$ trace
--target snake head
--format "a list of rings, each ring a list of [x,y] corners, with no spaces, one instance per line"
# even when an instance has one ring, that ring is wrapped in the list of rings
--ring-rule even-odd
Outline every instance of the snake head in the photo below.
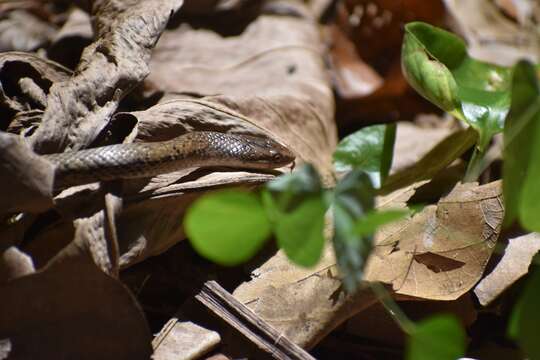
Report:
[[[289,164],[295,160],[295,155],[284,145],[274,140],[267,138],[252,136],[244,136],[249,151],[243,151],[243,157],[245,157],[246,164],[252,164],[248,166],[258,169],[275,169]]]

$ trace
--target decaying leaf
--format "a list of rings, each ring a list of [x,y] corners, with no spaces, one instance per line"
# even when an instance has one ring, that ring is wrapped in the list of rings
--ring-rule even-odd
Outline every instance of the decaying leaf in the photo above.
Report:
[[[444,300],[456,299],[471,289],[480,278],[494,247],[500,228],[503,215],[501,204],[501,185],[499,181],[482,186],[467,184],[459,185],[436,205],[430,205],[412,218],[387,225],[377,234],[373,253],[367,261],[365,281],[382,281],[393,285],[396,294],[407,295],[425,299]],[[320,262],[312,269],[302,269],[290,264],[281,252],[252,273],[252,280],[244,283],[235,290],[234,295],[266,321],[300,345],[310,347],[319,341],[324,335],[347,319],[369,307],[376,299],[368,288],[362,289],[354,296],[346,296],[341,287],[335,267],[335,258],[328,247]],[[403,207],[425,181],[395,192],[379,200],[378,207],[382,209]]]
[[[86,147],[93,142],[107,124],[112,114],[116,111],[119,101],[148,74],[148,62],[153,48],[170,17],[182,4],[182,0],[172,0],[160,2],[139,2],[135,4],[118,6],[103,2],[96,3],[94,20],[97,31],[97,40],[85,49],[76,71],[70,79],[52,85],[40,127],[31,137],[33,148],[40,153],[58,152],[65,149],[78,150]]]
[[[88,257],[73,257],[30,275],[21,277],[1,285],[2,303],[0,310],[0,338],[9,340],[11,344],[9,358],[18,359],[41,358],[58,358],[60,348],[62,356],[67,358],[92,359],[107,357],[118,359],[149,359],[152,350],[150,345],[151,335],[141,310],[132,296],[122,284],[108,276],[98,269]]]
[[[363,289],[353,296],[347,296],[342,287],[341,282],[335,273],[335,260],[332,249],[328,246],[320,262],[312,269],[299,268],[291,264],[281,251],[253,273],[253,279],[239,286],[232,294],[277,330],[283,333],[295,343],[305,348],[311,348],[333,329],[348,318],[368,307],[377,300],[369,289]]]
[[[14,135],[5,133],[0,133],[0,187],[7,190],[0,197],[0,216],[5,215],[10,212],[23,211],[41,211],[49,209],[53,204],[52,198],[53,184],[53,167],[49,162],[35,155],[24,141]]]
[[[501,198],[501,182],[496,182],[481,186],[469,183],[458,185],[435,205],[429,205],[410,219],[394,223],[384,227],[376,235],[374,249],[368,261],[365,279],[369,281],[381,281],[392,285],[396,293],[428,299],[453,300],[470,290],[480,278],[493,250],[500,230],[503,213]],[[395,203],[383,201],[380,208],[395,207]]]
[[[474,292],[483,306],[487,305],[503,292],[506,289],[527,273],[534,256],[540,249],[540,235],[536,233],[531,233],[526,235],[510,239],[503,256],[493,271],[489,274],[475,287]]]
[[[236,36],[224,36],[210,30],[191,28],[185,24],[165,31],[152,56],[150,80],[161,90],[168,92],[159,103],[143,111],[117,113],[107,129],[125,142],[166,140],[190,131],[212,130],[231,133],[271,136],[285,144],[297,155],[298,162],[306,161],[314,164],[326,179],[332,178],[331,154],[336,142],[336,130],[333,121],[333,97],[323,70],[322,50],[312,44],[319,44],[319,35],[313,19],[261,14]],[[273,178],[276,174],[217,169],[188,169],[147,179],[136,179],[124,182],[118,194],[124,198],[123,209],[116,219],[119,254],[119,265],[123,268],[166,250],[185,237],[182,227],[182,217],[187,207],[205,191],[228,185],[255,186]],[[63,239],[64,247],[73,237],[73,218],[94,218],[95,249],[104,249],[103,232],[98,228],[105,225],[101,209],[103,196],[94,184],[65,190],[55,198],[56,210],[63,216],[60,222],[39,232],[31,241],[32,255],[40,258],[41,265],[52,252],[46,242]],[[86,116],[106,119],[110,107]],[[108,270],[114,262],[98,261],[101,267]],[[94,253],[94,259],[100,259],[105,252]],[[74,128],[74,131],[96,130],[93,124],[92,129]],[[91,139],[81,133],[81,138],[77,142]]]
[[[157,334],[153,341],[154,352],[153,357],[156,360],[169,360],[173,359],[180,360],[184,360],[197,359],[207,353],[221,341],[221,337],[217,332],[209,330],[189,321],[180,321],[176,318],[173,318],[165,325],[159,334]]]

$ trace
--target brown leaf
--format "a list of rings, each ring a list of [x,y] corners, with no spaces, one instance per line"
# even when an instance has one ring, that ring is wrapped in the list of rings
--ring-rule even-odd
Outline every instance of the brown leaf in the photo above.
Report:
[[[4,189],[0,201],[1,214],[19,211],[32,211],[37,212],[46,210],[52,207],[53,203],[52,197],[53,185],[53,166],[47,161],[34,154],[25,142],[20,138],[10,134],[0,132],[0,188]]]
[[[34,149],[40,153],[61,151],[67,148],[73,150],[85,148],[96,138],[106,125],[115,111],[121,98],[148,75],[148,62],[153,48],[170,17],[182,4],[182,0],[168,0],[166,1],[141,1],[131,5],[123,4],[123,8],[114,8],[121,3],[110,1],[96,2],[94,12],[98,39],[85,49],[76,72],[68,81],[54,83],[51,88],[41,125],[31,138]]]
[[[0,286],[2,297],[2,305],[0,309],[0,338],[9,340],[11,344],[10,359],[53,358],[96,359],[100,358],[129,359],[148,359],[151,354],[151,335],[141,310],[124,286],[102,272],[86,257],[73,257],[36,273],[18,278]]]
[[[48,23],[44,22],[30,13],[22,10],[16,10],[8,13],[6,18],[0,20],[0,52],[13,51],[33,51],[46,44],[52,37],[55,32],[55,28]]]
[[[537,19],[533,19],[534,10],[526,15],[527,19],[520,19],[525,24],[519,24],[510,20],[492,1],[484,0],[457,1],[453,0],[444,0],[454,31],[462,35],[468,43],[468,51],[472,57],[482,60],[506,66],[512,66],[520,59],[526,58],[536,63],[539,59],[540,47],[539,34],[535,31]],[[531,1],[530,6],[535,8],[538,13],[539,6],[537,2]]]
[[[459,184],[445,197],[440,200],[437,205],[428,205],[422,211],[411,218],[383,227],[376,235],[374,249],[368,261],[365,278],[368,281],[380,281],[392,284],[396,293],[429,299],[454,300],[469,290],[480,278],[493,250],[500,230],[503,213],[500,181],[481,186],[470,184]],[[400,206],[401,200],[397,203],[383,202],[382,208]]]
[[[473,290],[482,305],[486,306],[496,298],[506,289],[527,273],[534,257],[540,249],[540,235],[536,233],[532,233],[516,238],[510,239],[502,258],[492,272],[483,278]]]
[[[333,122],[333,97],[322,66],[323,50],[319,33],[312,19],[283,16],[261,15],[246,26],[241,33],[235,36],[224,36],[207,29],[195,29],[185,24],[164,33],[153,54],[149,79],[163,91],[187,94],[203,98],[193,101],[203,105],[194,114],[212,111],[220,116],[214,123],[221,123],[221,127],[228,126],[231,115],[238,119],[229,126],[237,129],[239,119],[266,131],[289,146],[302,160],[312,162],[326,177],[331,175],[331,154],[337,142],[335,126]],[[195,104],[186,104],[190,109],[195,109]]]
[[[0,253],[0,284],[16,278],[33,273],[35,270],[34,265],[32,260],[29,256],[13,246],[11,246]]]
[[[217,332],[209,330],[189,321],[184,321],[180,322],[177,318],[172,318],[154,338],[153,343],[155,350],[153,355],[153,359],[158,360],[180,360],[197,359],[206,354],[220,343],[221,337]]]
[[[336,26],[331,26],[329,30],[333,41],[333,46],[331,50],[332,62],[332,72],[334,76],[334,85],[339,96],[344,99],[358,98],[372,93],[383,84],[383,79],[368,65],[359,57],[351,40],[347,38],[340,28]]]
[[[308,349],[316,344],[337,326],[350,317],[373,304],[376,300],[370,289],[363,289],[354,296],[347,296],[341,287],[341,282],[335,274],[335,261],[333,251],[327,247],[321,260],[314,268],[310,269],[301,268],[291,263],[281,251],[262,266],[253,272],[251,281],[243,283],[232,294],[277,330],[282,332],[290,339],[297,344]]]
[[[49,93],[50,87],[53,83],[67,80],[71,75],[71,71],[56,63],[42,58],[33,54],[18,52],[7,52],[5,53],[0,53],[0,79],[2,79],[2,86],[0,89],[0,110],[8,114],[14,114],[18,112],[26,112],[36,108],[36,102],[40,104],[40,99],[34,99],[31,93],[27,92],[20,82],[22,78],[28,85],[29,79],[45,94]],[[1,125],[4,129],[13,124],[6,123]],[[0,119],[4,121],[11,119],[7,116]]]
[[[51,44],[48,49],[47,54],[49,59],[56,61],[72,69],[76,67],[78,63],[83,50],[87,46],[93,41],[93,31],[89,14],[79,9],[73,8],[69,13],[66,21],[60,30],[55,34]]]

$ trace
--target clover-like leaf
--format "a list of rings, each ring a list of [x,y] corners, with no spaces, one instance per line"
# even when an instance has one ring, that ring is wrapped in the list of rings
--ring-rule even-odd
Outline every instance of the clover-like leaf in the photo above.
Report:
[[[189,208],[184,221],[185,231],[195,250],[210,260],[219,264],[232,266],[247,261],[260,249],[271,233],[271,227],[265,211],[257,195],[247,192],[235,190],[226,190],[205,195],[199,199]]]
[[[375,125],[364,128],[346,137],[340,141],[334,154],[334,165],[337,172],[347,172],[353,169],[359,169],[363,170],[369,174],[376,186],[379,186],[382,181],[388,176],[392,161],[396,130],[395,124],[387,125]]]

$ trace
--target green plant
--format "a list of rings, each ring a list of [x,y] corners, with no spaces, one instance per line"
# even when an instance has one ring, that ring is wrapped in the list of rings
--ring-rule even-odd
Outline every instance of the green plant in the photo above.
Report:
[[[536,186],[540,175],[540,89],[536,67],[524,60],[512,68],[494,65],[471,58],[462,39],[453,34],[424,23],[416,22],[406,25],[402,51],[402,67],[407,80],[422,96],[468,125],[467,129],[459,131],[439,144],[414,167],[397,174],[389,175],[396,130],[394,125],[378,125],[365,128],[343,139],[334,153],[335,170],[345,175],[332,187],[324,187],[316,170],[308,164],[291,174],[283,175],[268,183],[258,194],[229,190],[208,194],[195,203],[186,215],[185,226],[188,237],[199,252],[217,263],[232,265],[248,260],[272,234],[292,262],[301,266],[313,266],[319,261],[325,241],[323,232],[327,219],[333,223],[332,242],[345,289],[353,293],[361,281],[364,264],[372,248],[372,238],[378,227],[407,216],[410,212],[402,210],[377,211],[374,207],[375,194],[390,192],[424,179],[430,179],[474,146],[463,181],[475,181],[489,164],[484,155],[493,136],[504,131],[503,189],[506,213],[505,225],[509,225],[517,219],[527,230],[540,231],[540,187]],[[465,354],[465,332],[453,317],[437,316],[414,325],[401,311],[381,285],[373,284],[373,289],[381,301],[394,315],[403,330],[409,334],[408,359],[454,359]],[[515,311],[511,334],[516,337],[531,358],[540,358],[534,330],[538,313],[534,317],[520,316],[524,311],[533,311],[538,300],[538,275],[532,279]]]

